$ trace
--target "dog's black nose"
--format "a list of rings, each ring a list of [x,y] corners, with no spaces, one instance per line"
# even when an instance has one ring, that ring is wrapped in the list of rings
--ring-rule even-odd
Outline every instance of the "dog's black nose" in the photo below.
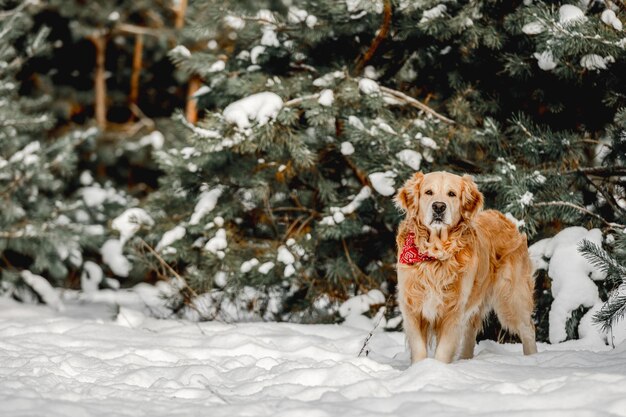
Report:
[[[435,202],[432,204],[432,208],[435,214],[442,214],[446,209],[446,204],[442,202]]]

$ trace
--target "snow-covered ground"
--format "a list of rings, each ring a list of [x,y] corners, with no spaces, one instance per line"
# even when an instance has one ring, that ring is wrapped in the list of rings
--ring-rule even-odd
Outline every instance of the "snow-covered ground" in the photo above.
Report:
[[[587,346],[583,340],[555,345],[540,344],[538,355],[523,357],[520,345],[499,345],[493,342],[483,342],[476,348],[477,358],[446,365],[431,359],[409,366],[403,335],[395,332],[376,332],[368,344],[369,357],[357,357],[368,332],[343,325],[304,325],[269,323],[224,324],[216,322],[199,323],[148,318],[133,310],[123,309],[117,316],[106,308],[99,311],[91,306],[67,305],[62,314],[47,307],[20,304],[0,298],[0,415],[5,416],[304,416],[466,416],[470,415],[573,416],[626,415],[626,342],[615,348]]]

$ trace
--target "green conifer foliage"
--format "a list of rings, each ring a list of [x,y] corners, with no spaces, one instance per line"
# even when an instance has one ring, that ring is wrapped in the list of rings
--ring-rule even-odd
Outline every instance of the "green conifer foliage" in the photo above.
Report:
[[[4,2],[0,16],[0,153],[0,196],[2,203],[0,214],[0,291],[22,299],[36,299],[40,294],[31,292],[24,284],[19,274],[24,270],[43,275],[57,285],[62,285],[82,267],[84,254],[98,257],[98,246],[105,232],[103,225],[107,220],[107,208],[119,209],[121,201],[111,201],[111,192],[96,204],[88,195],[90,190],[83,188],[77,193],[78,186],[92,183],[91,175],[86,171],[79,180],[76,169],[79,154],[87,154],[93,150],[93,140],[97,131],[93,129],[68,133],[58,137],[49,137],[49,131],[56,121],[46,110],[50,99],[45,96],[29,96],[20,91],[20,71],[35,55],[45,52],[48,47],[46,27],[33,33],[31,17],[40,5],[36,2]],[[107,192],[102,188],[98,195],[103,195]]]
[[[149,255],[155,270],[169,263],[186,282],[187,293],[179,301],[206,307],[200,315],[204,318],[242,319],[241,312],[268,319],[317,320],[334,311],[335,302],[376,287],[392,295],[395,281],[394,231],[400,217],[390,198],[413,171],[442,169],[474,175],[490,206],[510,214],[531,237],[548,234],[565,224],[595,224],[612,231],[623,227],[623,151],[626,59],[624,36],[617,22],[626,16],[616,5],[594,2],[576,6],[560,2],[335,0],[233,1],[190,2],[194,12],[189,17],[188,47],[180,45],[169,53],[181,70],[201,77],[206,86],[195,94],[205,116],[196,126],[179,117],[181,129],[189,131],[187,139],[156,156],[165,176],[149,203],[156,226],[144,239],[158,248],[159,260]],[[178,239],[166,247],[158,244],[165,232],[179,230]]]

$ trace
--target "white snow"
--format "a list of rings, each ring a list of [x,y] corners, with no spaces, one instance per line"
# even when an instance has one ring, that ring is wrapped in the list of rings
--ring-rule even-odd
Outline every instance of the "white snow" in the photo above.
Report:
[[[540,53],[534,53],[534,57],[538,60],[537,61],[539,68],[545,71],[549,71],[553,69],[557,66],[558,60],[555,60],[551,51],[550,50],[546,50]]]
[[[445,364],[429,358],[410,367],[403,333],[375,331],[367,345],[368,356],[357,357],[369,332],[344,325],[302,325],[283,323],[246,323],[228,324],[217,322],[192,323],[175,320],[152,319],[128,307],[122,307],[117,315],[105,309],[99,317],[94,306],[71,305],[61,314],[43,306],[26,306],[7,299],[0,299],[0,401],[3,416],[121,416],[138,415],[156,417],[201,416],[230,417],[234,416],[311,417],[436,416],[440,417],[491,416],[597,416],[626,414],[626,350],[624,344],[612,351],[607,347],[571,342],[555,345],[539,344],[539,354],[523,357],[520,344],[499,344],[485,340],[477,346],[474,359]]]
[[[379,290],[372,290],[365,294],[359,295],[351,298],[343,303],[339,308],[339,312],[342,317],[346,318],[352,315],[361,315],[366,312],[369,311],[372,305],[383,304],[385,303],[385,295]]]
[[[422,157],[420,153],[410,149],[404,149],[396,154],[396,158],[409,167],[416,171],[419,171],[421,165]]]
[[[87,186],[93,183],[94,179],[90,171],[85,170],[81,172],[79,179],[79,181],[83,186]]]
[[[295,258],[293,254],[287,249],[287,247],[281,245],[278,249],[277,252],[277,261],[278,261],[286,265],[290,265],[294,263],[295,262]]]
[[[605,9],[601,15],[601,20],[606,24],[613,27],[614,29],[618,31],[622,31],[623,26],[621,21],[616,15],[614,11],[608,8],[606,9]]]
[[[534,200],[534,195],[531,191],[527,191],[520,197],[519,201],[522,207],[526,207],[531,206]]]
[[[182,45],[178,45],[169,52],[173,54],[181,56],[187,58],[191,57],[191,53],[190,53],[189,49]]]
[[[317,87],[328,87],[336,80],[345,78],[345,73],[341,71],[333,71],[335,72],[328,73],[323,76],[318,78],[313,81],[313,85]]]
[[[260,45],[256,45],[258,46],[253,47],[250,52],[250,59],[253,64],[257,64],[258,62],[258,58],[265,52],[266,48],[267,47]]]
[[[596,71],[600,70],[607,69],[607,64],[614,62],[614,58],[611,56],[603,57],[599,55],[595,54],[587,54],[582,57],[580,61],[580,65],[584,68],[591,70],[596,70]]]
[[[364,186],[349,204],[339,209],[344,214],[350,214],[356,211],[360,206],[362,202],[368,198],[370,198],[372,194],[370,186]],[[331,210],[332,212],[332,207]]]
[[[424,23],[429,21],[435,19],[442,17],[447,10],[447,9],[446,5],[442,4],[440,4],[430,9],[424,11],[421,19],[419,23]]]
[[[226,230],[220,227],[217,231],[214,237],[212,238],[205,244],[204,249],[212,253],[217,254],[222,250],[227,248]]]
[[[204,216],[212,211],[216,206],[218,200],[222,193],[222,187],[216,187],[209,190],[202,191],[194,208],[194,211],[189,221],[189,225],[197,225]]]
[[[226,64],[225,61],[221,60],[217,60],[208,68],[207,72],[212,73],[214,73],[222,71],[226,68]]]
[[[225,25],[231,28],[236,30],[240,30],[244,28],[246,24],[245,20],[240,17],[231,15],[229,15],[224,18],[224,21]]]
[[[581,227],[569,227],[560,232],[554,237],[541,240],[530,247],[529,252],[535,269],[547,269],[549,275],[552,280],[552,294],[554,298],[549,315],[549,335],[551,343],[557,343],[566,339],[566,323],[572,312],[582,305],[591,309],[582,319],[579,328],[579,334],[582,339],[589,338],[603,342],[607,336],[601,334],[600,326],[592,326],[591,318],[597,309],[603,304],[599,296],[598,289],[592,280],[599,280],[604,279],[603,273],[587,261],[578,250],[578,244],[584,239],[598,245],[602,245],[602,232],[598,229],[587,230]]]
[[[365,126],[364,125],[358,117],[351,115],[348,118],[348,122],[350,126],[354,127],[357,129],[361,130],[365,130]]]
[[[296,273],[295,268],[291,263],[284,268],[284,269],[283,275],[286,279]]]
[[[22,270],[20,275],[24,282],[36,293],[41,297],[42,301],[51,307],[59,311],[64,310],[64,305],[56,291],[44,277],[33,273],[27,270]]]
[[[355,150],[355,149],[351,142],[345,141],[341,143],[341,145],[340,150],[341,154],[348,156],[353,154]]]
[[[83,265],[83,270],[81,274],[81,289],[85,292],[94,292],[98,290],[100,284],[104,278],[104,274],[102,270],[99,265],[94,262],[90,261],[86,261]]]
[[[375,81],[371,79],[365,78],[361,78],[359,81],[359,88],[362,93],[368,95],[375,94],[380,92],[380,88],[379,84]]]
[[[395,183],[394,179],[397,175],[392,171],[387,171],[385,172],[377,172],[369,174],[368,176],[372,184],[372,187],[380,194],[384,196],[392,196],[395,192],[394,183]]]
[[[96,208],[98,208],[107,202],[123,205],[127,205],[127,199],[117,190],[111,187],[103,188],[98,184],[96,184],[89,186],[80,188],[76,193],[81,196],[86,206]]]
[[[108,239],[103,245],[100,250],[103,263],[107,265],[115,275],[122,277],[127,277],[131,269],[131,265],[127,258],[123,254],[123,243],[117,239]]]
[[[586,20],[586,17],[581,9],[574,5],[568,4],[564,4],[559,9],[559,23],[565,26],[576,23],[582,22]]]
[[[545,26],[540,22],[536,21],[525,24],[522,28],[522,32],[528,35],[534,35],[539,34],[546,30]]]
[[[261,38],[261,45],[265,46],[274,47],[278,47],[280,46],[280,42],[278,40],[277,35],[273,27],[271,26],[265,26],[263,29],[263,34]]]
[[[113,229],[118,231],[120,235],[120,241],[122,246],[138,231],[144,226],[150,227],[154,225],[154,221],[144,209],[135,207],[126,210],[112,221],[111,226]]]
[[[176,242],[181,239],[186,235],[186,230],[184,226],[178,225],[172,229],[165,232],[155,248],[156,251],[160,251]]]
[[[317,17],[313,15],[308,15],[305,21],[305,24],[311,29],[312,29],[317,25],[318,19]]]
[[[21,163],[26,166],[34,164],[39,161],[39,156],[36,154],[41,150],[41,145],[39,141],[32,141],[19,151],[15,152],[9,159],[9,163]]]
[[[277,94],[270,92],[263,92],[254,94],[234,102],[230,104],[224,109],[223,114],[224,118],[229,122],[237,125],[239,129],[244,129],[252,126],[251,121],[263,125],[276,118],[283,105],[283,101]]]
[[[243,262],[240,267],[240,271],[243,273],[246,273],[252,270],[252,268],[258,265],[259,265],[259,261],[256,257],[251,259]]]
[[[139,141],[139,146],[151,146],[155,149],[162,149],[165,140],[164,135],[160,132],[155,130],[149,134],[143,137]]]
[[[262,264],[258,267],[258,272],[264,275],[265,275],[271,271],[274,267],[275,266],[274,262],[269,261]]]
[[[331,107],[334,101],[334,95],[333,91],[329,89],[324,89],[320,94],[320,96],[318,100],[318,103],[322,106]]]

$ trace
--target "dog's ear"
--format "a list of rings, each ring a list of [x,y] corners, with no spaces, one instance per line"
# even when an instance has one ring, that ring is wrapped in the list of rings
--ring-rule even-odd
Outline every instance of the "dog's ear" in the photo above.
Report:
[[[462,178],[462,189],[461,196],[462,214],[465,219],[472,219],[483,207],[484,198],[482,194],[478,189],[472,177],[468,175],[464,175]]]
[[[404,212],[413,212],[417,207],[419,195],[419,189],[425,174],[421,172],[417,172],[409,179],[404,183],[403,187],[399,190],[394,199],[396,206]]]

